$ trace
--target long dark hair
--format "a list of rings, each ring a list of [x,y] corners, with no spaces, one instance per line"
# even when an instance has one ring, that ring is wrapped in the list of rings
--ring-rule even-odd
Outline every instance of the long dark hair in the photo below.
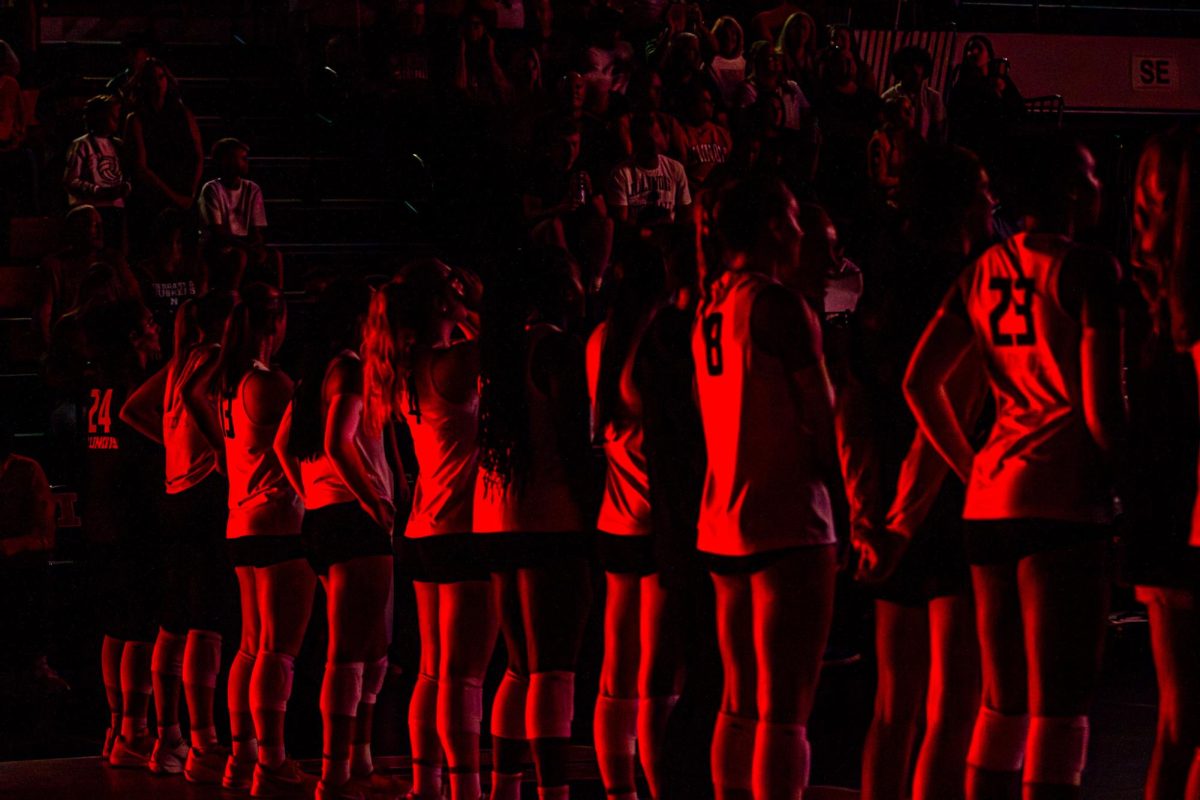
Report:
[[[222,397],[231,398],[235,396],[242,378],[252,367],[257,351],[257,339],[270,333],[286,315],[286,302],[278,289],[263,282],[255,282],[244,287],[240,294],[239,301],[233,309],[226,327],[217,371]]]
[[[322,388],[329,363],[344,350],[356,350],[360,346],[363,322],[368,312],[372,291],[364,281],[348,278],[339,278],[330,283],[316,299],[308,323],[301,361],[300,374],[293,399],[292,426],[287,453],[303,461],[313,461],[324,453],[324,417],[322,413]]]
[[[665,267],[662,252],[658,247],[642,239],[630,241],[621,251],[616,262],[616,280],[601,353],[595,400],[594,434],[598,439],[608,423],[621,421],[623,410],[620,398],[621,375],[640,334],[663,299],[665,288]]]
[[[521,253],[512,268],[484,292],[480,337],[480,413],[479,436],[482,466],[489,475],[488,489],[522,485],[529,466],[530,455],[529,408],[526,394],[528,349],[527,325],[535,316],[553,322],[563,314],[571,283],[578,280],[572,272],[574,266],[564,251],[554,248],[532,248]]]

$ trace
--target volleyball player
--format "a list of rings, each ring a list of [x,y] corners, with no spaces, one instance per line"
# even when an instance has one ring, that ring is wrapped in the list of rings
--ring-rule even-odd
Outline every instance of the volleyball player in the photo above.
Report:
[[[1134,189],[1133,275],[1145,301],[1134,303],[1127,311],[1130,404],[1132,413],[1129,457],[1121,495],[1125,513],[1121,577],[1136,585],[1137,598],[1148,607],[1159,694],[1157,735],[1145,789],[1146,800],[1200,799],[1200,624],[1197,614],[1197,593],[1200,589],[1200,537],[1197,525],[1196,469],[1200,424],[1197,414],[1197,309],[1192,284],[1196,267],[1192,241],[1198,206],[1192,195],[1200,179],[1200,148],[1195,130],[1180,129],[1151,139],[1141,156]]]
[[[1101,193],[1091,153],[1073,141],[1053,138],[1031,146],[1022,167],[1025,231],[989,249],[963,273],[926,330],[911,360],[904,391],[925,436],[967,485],[965,545],[972,575],[983,669],[983,698],[968,757],[968,798],[1005,797],[1023,779],[1026,800],[1078,797],[1086,754],[1089,707],[1096,683],[1108,601],[1108,549],[1114,507],[1108,466],[1124,430],[1117,293],[1118,266],[1107,253],[1074,243],[1073,237],[1098,223]],[[944,387],[955,368],[974,347],[982,353],[998,411],[989,439],[976,454]]]
[[[395,281],[380,288],[373,301],[365,335],[365,408],[367,431],[379,431],[394,418],[402,418],[410,430],[419,470],[412,507],[404,534],[416,593],[421,645],[420,670],[409,709],[415,781],[412,797],[422,800],[441,798],[438,776],[442,750],[447,755],[452,800],[480,800],[479,754],[483,681],[499,630],[487,571],[471,531],[475,481],[478,470],[478,406],[479,352],[474,338],[454,340],[458,332],[475,333],[464,289],[472,286],[471,299],[478,301],[477,281],[431,258],[406,265]]]
[[[185,302],[177,314],[173,355],[165,367],[144,383],[121,409],[121,419],[165,447],[166,496],[163,502],[163,535],[168,551],[160,626],[154,647],[152,669],[159,737],[148,767],[157,774],[184,774],[190,782],[219,783],[227,754],[218,746],[213,713],[213,699],[220,665],[223,618],[228,604],[231,572],[223,544],[225,480],[218,470],[218,453],[204,436],[203,423],[215,408],[211,394],[202,388],[189,397],[219,357],[221,338],[234,302],[229,293],[210,293],[199,299]],[[181,681],[188,705],[191,747],[181,737],[178,710]]]
[[[304,555],[300,537],[303,506],[284,474],[273,447],[282,414],[292,396],[293,383],[272,361],[286,335],[287,305],[280,291],[263,282],[244,287],[225,336],[221,357],[213,376],[220,397],[219,420],[227,475],[229,479],[227,545],[238,579],[242,613],[241,642],[230,673],[228,697],[234,748],[226,765],[222,783],[226,789],[249,790],[254,797],[289,796],[310,788],[295,762],[286,758],[284,722],[293,682],[294,666],[311,613],[316,578]]]
[[[843,426],[842,447],[865,469],[847,470],[856,548],[861,555],[860,577],[874,594],[877,677],[874,715],[864,750],[862,780],[864,800],[908,797],[910,773],[915,800],[950,800],[964,794],[967,751],[979,705],[979,660],[969,573],[962,542],[962,485],[917,429],[903,398],[901,372],[926,323],[971,256],[991,244],[993,199],[980,161],[966,150],[942,145],[919,153],[902,171],[898,197],[906,218],[905,233],[890,269],[877,270],[864,299],[861,380],[849,389],[868,410],[866,424],[858,418]],[[984,404],[986,385],[981,362],[974,354],[963,360],[946,384],[965,429],[972,430]],[[911,755],[923,707],[926,720],[914,771]],[[902,555],[888,548],[902,543]]]
[[[495,698],[491,723],[494,766],[491,800],[517,800],[524,745],[528,739],[536,769],[539,800],[568,799],[567,752],[573,717],[575,670],[591,595],[586,557],[589,545],[584,519],[589,480],[588,411],[584,353],[579,341],[562,330],[570,313],[580,313],[584,294],[575,267],[563,250],[535,250],[486,292],[481,334],[480,467],[474,500],[474,531],[487,535],[485,543],[509,664]]]
[[[598,548],[606,579],[604,657],[594,719],[594,739],[602,778],[609,796],[615,800],[636,800],[634,758],[638,748],[653,797],[660,797],[664,737],[670,712],[679,697],[683,660],[673,633],[677,626],[667,624],[669,595],[661,581],[655,557],[647,457],[645,453],[641,393],[635,381],[635,365],[642,336],[665,294],[665,269],[661,253],[650,242],[631,241],[615,264],[615,290],[607,319],[594,330],[587,344],[587,365],[594,440],[603,446],[607,463],[604,493],[596,526]]]
[[[769,799],[799,796],[808,779],[809,751],[806,729],[831,620],[836,563],[830,499],[823,477],[836,469],[832,420],[832,393],[824,366],[818,318],[804,301],[770,277],[798,263],[801,238],[796,200],[778,178],[756,178],[733,184],[718,199],[716,225],[722,246],[718,262],[710,266],[692,340],[708,463],[697,547],[705,554],[715,587],[719,642],[725,678],[722,702],[712,742],[712,774],[717,800]]]
[[[146,768],[157,740],[148,730],[146,719],[152,691],[151,658],[156,626],[157,586],[151,579],[158,560],[157,521],[154,510],[162,490],[159,479],[162,451],[121,419],[118,411],[147,374],[147,367],[159,353],[158,330],[150,313],[138,299],[124,299],[90,308],[82,321],[91,356],[91,367],[83,382],[86,418],[83,489],[84,534],[94,571],[94,586],[103,634],[101,666],[111,719],[102,754],[114,767]]]
[[[363,364],[358,350],[372,290],[362,282],[339,280],[329,285],[316,301],[299,381],[294,396],[283,416],[275,443],[275,453],[306,508],[301,530],[307,557],[326,590],[329,642],[320,703],[323,721],[323,748],[321,778],[316,790],[317,800],[362,800],[374,773],[370,753],[370,733],[375,701],[387,675],[387,613],[392,587],[393,474],[387,459],[382,436],[369,434],[363,425]]]

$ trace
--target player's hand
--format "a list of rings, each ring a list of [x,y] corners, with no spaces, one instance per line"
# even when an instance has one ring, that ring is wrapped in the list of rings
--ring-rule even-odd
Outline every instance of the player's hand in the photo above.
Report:
[[[858,563],[855,579],[863,583],[876,584],[883,582],[894,572],[909,544],[908,538],[890,530],[882,529],[861,534],[853,540],[853,546],[858,556]]]

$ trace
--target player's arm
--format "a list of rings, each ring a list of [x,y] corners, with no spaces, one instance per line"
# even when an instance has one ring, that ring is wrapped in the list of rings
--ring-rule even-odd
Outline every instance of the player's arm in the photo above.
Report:
[[[292,424],[292,406],[290,403],[283,412],[273,445],[273,449],[285,475],[299,497],[304,499],[303,485],[299,460],[289,453],[288,448]]]
[[[205,354],[199,366],[181,387],[181,394],[186,408],[204,437],[217,456],[221,471],[224,472],[224,435],[214,397],[220,350],[212,346]]]
[[[120,419],[139,433],[157,443],[162,445],[164,440],[163,430],[164,397],[169,364],[160,369],[149,378],[129,396],[119,412]]]
[[[361,365],[344,360],[333,366],[325,389],[329,399],[324,428],[324,449],[336,473],[363,508],[379,526],[390,532],[394,523],[395,511],[394,506],[378,494],[371,480],[369,469],[363,461],[355,442],[357,432],[362,423],[363,405]]]
[[[964,482],[968,480],[975,455],[946,389],[947,381],[960,362],[973,348],[974,339],[960,287],[955,284],[926,328],[910,360],[903,384],[904,394],[921,430],[934,448]]]
[[[1080,355],[1083,408],[1088,428],[1097,445],[1107,454],[1115,457],[1125,439],[1128,417],[1122,366],[1121,327],[1119,292],[1120,267],[1111,256],[1099,250],[1080,248],[1073,251],[1064,263],[1062,276],[1064,300],[1068,303],[1075,292],[1080,296],[1079,317],[1082,329]]]

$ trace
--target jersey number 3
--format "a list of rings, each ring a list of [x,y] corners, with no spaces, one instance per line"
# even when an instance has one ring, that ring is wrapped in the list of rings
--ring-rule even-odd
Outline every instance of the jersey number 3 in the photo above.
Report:
[[[222,399],[221,404],[221,412],[223,431],[225,437],[232,440],[235,436],[233,418],[233,399],[227,397]]]
[[[716,313],[704,317],[702,324],[702,332],[705,340],[706,366],[708,374],[712,376],[720,376],[723,372],[723,356],[721,346],[722,314]]]
[[[999,300],[989,316],[993,346],[1028,346],[1036,343],[1036,335],[1032,307],[1034,287],[1031,279],[1023,278],[992,277],[988,285],[990,290],[1000,293]],[[1014,333],[1001,331],[1001,327],[1010,307],[1023,324],[1023,329]],[[1021,301],[1016,300],[1017,292],[1021,293]]]
[[[107,434],[111,433],[112,420],[111,415],[111,409],[113,389],[98,389],[94,388],[90,390],[91,402],[88,414],[88,434],[102,433]]]

